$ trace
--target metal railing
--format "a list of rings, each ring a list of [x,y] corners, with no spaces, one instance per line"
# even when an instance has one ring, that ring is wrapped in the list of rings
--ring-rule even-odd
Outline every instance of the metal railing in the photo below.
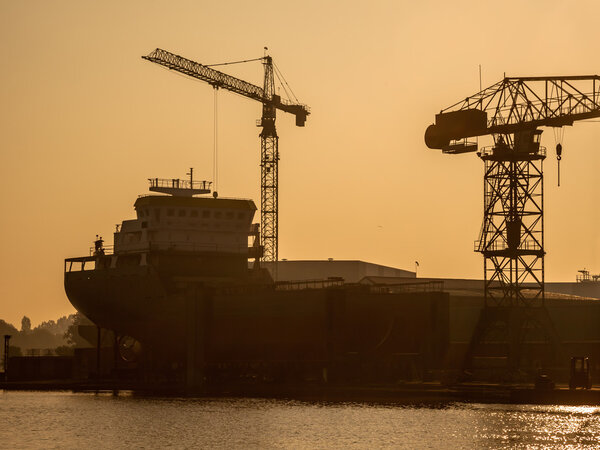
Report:
[[[494,152],[497,146],[487,146],[479,148],[478,152],[478,156],[490,156],[494,155]],[[537,150],[533,152],[520,152],[512,150],[508,152],[517,154],[522,153],[528,153],[538,155],[545,157],[547,153],[545,146],[540,146]]]
[[[109,255],[114,254],[114,245],[111,245],[107,246],[103,246],[101,255]],[[94,256],[96,251],[95,246],[93,246],[89,248],[89,254],[90,256]]]
[[[244,245],[202,244],[186,242],[169,242],[147,242],[134,244],[118,250],[118,255],[123,255],[139,253],[145,253],[153,251],[181,251],[193,253],[194,252],[215,252],[246,255],[251,258],[257,251],[256,247]],[[95,247],[90,247],[89,252],[89,256],[69,258],[65,259],[64,272],[70,272],[74,271],[73,264],[79,264],[77,271],[95,270],[96,264],[99,256],[115,256],[114,245],[102,247],[103,252],[97,255]]]
[[[589,271],[585,269],[581,270],[579,270],[579,275],[576,276],[576,282],[596,282],[600,281],[600,274],[591,275]]]
[[[149,178],[150,186],[152,188],[159,188],[182,189],[189,189],[210,190],[212,182],[208,181],[195,181],[176,179],[171,179]]]
[[[147,242],[119,244],[119,254],[133,253],[155,251],[175,251],[198,252],[213,252],[236,253],[247,253],[251,247],[247,245],[239,244],[196,243],[185,241],[151,241]],[[112,255],[116,252],[113,245],[103,247],[104,252],[103,255]],[[95,256],[95,247],[89,247],[89,256]]]
[[[319,289],[335,287],[339,287],[344,285],[344,279],[336,277],[335,278],[321,279],[302,280],[292,281],[280,281],[275,283],[275,290],[284,290],[286,291],[291,290]]]
[[[370,291],[376,293],[388,293],[413,292],[443,292],[444,288],[444,284],[443,281],[420,281],[418,282],[413,282],[390,284],[383,284],[367,285]]]
[[[508,250],[509,246],[507,241],[503,239],[497,239],[492,242],[487,243],[483,240],[474,240],[474,251],[501,251]],[[542,250],[542,248],[538,241],[531,239],[527,239],[519,243],[518,250],[533,251],[538,251]]]
[[[146,251],[175,251],[198,252],[214,252],[237,253],[244,253],[248,252],[248,245],[236,244],[199,243],[184,241],[150,241],[148,242],[125,244],[119,245],[119,253]]]

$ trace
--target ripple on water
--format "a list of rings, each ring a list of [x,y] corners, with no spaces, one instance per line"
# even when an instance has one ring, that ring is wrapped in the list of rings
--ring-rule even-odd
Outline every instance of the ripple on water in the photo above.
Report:
[[[600,440],[600,407],[586,407],[511,405],[454,404],[441,407],[412,407],[353,403],[332,404],[260,399],[204,399],[136,397],[131,395],[109,395],[33,392],[0,392],[0,447],[7,448],[115,448],[148,447],[306,448],[385,447],[426,448],[512,448],[517,447],[540,448],[595,448]]]

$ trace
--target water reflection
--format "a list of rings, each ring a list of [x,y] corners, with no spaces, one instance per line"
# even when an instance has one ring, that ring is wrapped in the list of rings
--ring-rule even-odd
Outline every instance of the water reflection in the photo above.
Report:
[[[483,445],[504,448],[519,446],[546,448],[596,448],[600,440],[600,408],[589,406],[550,406],[528,405],[473,405],[468,408],[478,417],[476,430],[477,442]]]
[[[351,403],[332,404],[260,399],[220,399],[142,398],[126,393],[85,394],[26,392],[0,392],[0,447],[16,448],[57,447],[65,448],[102,447],[118,448],[143,447],[292,448],[394,447],[399,448],[595,448],[600,439],[600,408],[556,406],[456,404],[433,407],[413,407]]]

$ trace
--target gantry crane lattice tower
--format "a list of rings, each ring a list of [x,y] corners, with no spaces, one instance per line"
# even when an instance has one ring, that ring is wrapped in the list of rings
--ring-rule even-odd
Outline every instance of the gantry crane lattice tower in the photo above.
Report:
[[[260,134],[261,148],[261,241],[264,251],[262,259],[266,261],[278,261],[278,163],[279,159],[278,142],[278,137],[275,124],[276,120],[276,110],[280,110],[295,115],[297,126],[304,126],[310,111],[306,105],[285,100],[275,93],[275,86],[273,60],[269,55],[257,59],[262,61],[264,68],[264,84],[262,88],[204,65],[158,48],[142,58],[189,76],[206,82],[216,89],[222,88],[262,103],[262,116],[258,124],[262,129]]]
[[[475,244],[475,250],[482,253],[484,260],[484,289],[485,305],[465,359],[464,370],[469,370],[475,353],[487,334],[499,325],[506,331],[508,340],[507,355],[509,370],[517,370],[521,364],[521,350],[527,328],[539,327],[553,344],[558,344],[544,306],[544,267],[543,162],[546,157],[545,148],[540,146],[541,131],[538,127],[560,127],[573,125],[575,121],[600,117],[600,76],[523,77],[506,77],[497,83],[441,111],[436,117],[435,124],[426,129],[425,140],[428,147],[450,154],[474,152],[484,161],[484,218],[479,238]],[[479,148],[478,142],[468,139],[492,134],[494,146]],[[559,164],[562,156],[562,146],[559,141],[556,147]]]

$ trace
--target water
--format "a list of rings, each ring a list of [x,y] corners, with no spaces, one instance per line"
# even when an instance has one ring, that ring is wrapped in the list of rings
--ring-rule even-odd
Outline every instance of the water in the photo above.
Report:
[[[455,404],[437,407],[410,407],[353,403],[331,404],[259,399],[215,399],[143,398],[127,395],[26,392],[0,392],[0,448],[245,448],[386,448],[594,448],[600,444],[600,408],[558,406]]]

